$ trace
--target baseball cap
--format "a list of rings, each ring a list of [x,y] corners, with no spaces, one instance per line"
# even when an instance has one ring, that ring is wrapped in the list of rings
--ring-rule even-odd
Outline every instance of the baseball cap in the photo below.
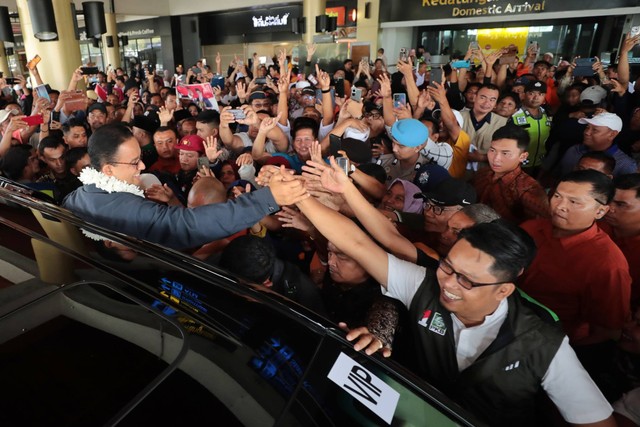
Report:
[[[528,78],[524,77],[518,77],[514,82],[513,86],[526,86],[528,85],[530,81]]]
[[[345,129],[343,135],[343,139],[354,139],[362,141],[367,141],[370,135],[370,130],[367,126],[366,130],[362,131],[353,127],[349,127]]]
[[[19,113],[18,110],[14,109],[8,110],[2,109],[4,110],[0,110],[0,123],[2,123],[6,120],[12,115],[16,115]]]
[[[205,152],[204,143],[203,145],[204,139],[196,135],[186,135],[178,142],[177,149],[181,150],[190,151],[194,151],[198,152],[203,153]]]
[[[316,92],[313,88],[309,87],[305,87],[307,88],[303,88],[301,92],[301,95],[308,95],[314,97],[316,96]]]
[[[142,129],[148,133],[153,134],[159,126],[160,124],[156,114],[148,114],[148,112],[143,115],[136,115],[131,122],[132,126]]]
[[[105,106],[101,103],[95,103],[90,106],[89,106],[87,110],[87,114],[88,114],[95,110],[100,110],[103,114],[107,115],[107,111]]]
[[[448,170],[434,162],[430,162],[421,166],[416,172],[413,183],[419,187],[422,193],[430,193],[442,182],[450,178],[451,178]],[[421,197],[421,195],[417,195],[417,199]]]
[[[267,94],[264,91],[260,90],[255,90],[250,94],[249,98],[250,102],[252,100],[259,99],[263,99],[267,98]]]
[[[590,86],[583,90],[580,95],[580,102],[584,105],[596,105],[601,103],[605,99],[607,95],[607,90],[600,86]]]
[[[295,83],[296,88],[299,89],[303,89],[311,86],[311,84],[309,82],[305,81],[299,81]]]
[[[621,131],[623,124],[621,119],[617,114],[607,112],[603,112],[594,116],[593,118],[582,118],[577,121],[581,124],[590,124],[596,126],[603,126],[607,127],[612,130],[617,131]]]
[[[547,91],[547,86],[544,82],[537,80],[533,81],[531,81],[527,84],[525,88],[525,92],[530,92],[537,91],[542,93],[546,93]]]
[[[418,120],[414,119],[404,119],[396,121],[392,127],[391,132],[392,137],[401,145],[409,147],[415,147],[419,146],[427,141],[429,134],[428,128]]]
[[[435,187],[433,191],[417,194],[413,197],[427,199],[435,204],[442,206],[455,206],[459,205],[464,206],[476,203],[477,197],[475,189],[467,182],[454,178],[449,178],[444,180]]]

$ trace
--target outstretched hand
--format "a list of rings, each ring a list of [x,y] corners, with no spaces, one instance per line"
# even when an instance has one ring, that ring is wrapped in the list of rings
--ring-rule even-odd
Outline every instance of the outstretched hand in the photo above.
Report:
[[[281,166],[278,172],[272,175],[269,180],[268,185],[277,204],[281,206],[293,205],[309,197],[309,195],[302,182],[297,179],[282,166]]]
[[[392,351],[389,347],[385,347],[382,341],[372,333],[365,327],[361,327],[350,330],[345,322],[339,322],[338,325],[343,331],[347,332],[346,339],[351,342],[356,341],[353,348],[357,351],[364,350],[367,355],[371,355],[377,352],[381,352],[382,356],[386,358],[391,356]]]

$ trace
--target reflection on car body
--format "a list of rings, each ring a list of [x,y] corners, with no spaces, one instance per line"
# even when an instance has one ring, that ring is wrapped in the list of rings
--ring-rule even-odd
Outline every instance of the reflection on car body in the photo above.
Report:
[[[269,425],[464,425],[479,425],[471,416],[449,399],[393,362],[355,352],[343,333],[325,319],[263,287],[247,283],[181,253],[115,233],[84,222],[18,184],[0,180],[0,338],[0,373],[10,395],[0,401],[0,425],[23,425],[185,425],[206,424],[262,426]],[[104,256],[104,249],[82,234],[81,229],[115,243],[134,257]],[[341,383],[329,374],[335,366],[346,369],[347,379]]]

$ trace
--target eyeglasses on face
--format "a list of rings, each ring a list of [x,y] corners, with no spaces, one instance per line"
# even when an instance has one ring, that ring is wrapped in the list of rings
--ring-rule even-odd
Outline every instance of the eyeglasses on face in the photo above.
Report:
[[[425,212],[431,210],[432,210],[435,215],[437,216],[441,215],[444,211],[456,211],[461,209],[458,207],[445,207],[435,204],[430,201],[425,201],[423,204],[423,209]]]
[[[447,275],[455,275],[457,283],[462,287],[467,290],[471,290],[475,287],[498,285],[512,282],[511,280],[507,281],[503,281],[491,283],[480,283],[472,281],[462,274],[457,272],[453,268],[445,259],[441,259],[439,262],[438,268],[442,271]]]
[[[134,167],[137,167],[142,161],[142,159],[138,159],[131,162],[109,162],[109,164],[120,165],[126,165]]]

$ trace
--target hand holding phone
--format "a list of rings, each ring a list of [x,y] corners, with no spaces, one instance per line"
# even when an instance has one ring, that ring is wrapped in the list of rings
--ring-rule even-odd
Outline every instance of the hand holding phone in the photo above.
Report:
[[[27,116],[22,119],[22,120],[30,126],[34,126],[45,123],[42,115],[38,114],[39,115],[31,116]]]
[[[393,107],[396,108],[405,108],[407,103],[406,94],[402,93],[397,93],[393,94]]]
[[[30,70],[34,70],[41,60],[41,58],[40,56],[36,54],[27,64],[27,68]]]
[[[234,121],[236,121],[246,119],[246,115],[244,111],[241,109],[232,109],[227,111],[232,114],[234,117]]]
[[[350,99],[355,102],[362,102],[362,92],[363,92],[361,88],[353,87],[351,92],[351,96]]]
[[[198,157],[198,169],[202,169],[204,167],[209,168],[210,163],[208,158],[205,156],[201,156],[203,157]]]
[[[84,75],[90,75],[97,74],[99,71],[98,67],[81,67],[81,74]]]

